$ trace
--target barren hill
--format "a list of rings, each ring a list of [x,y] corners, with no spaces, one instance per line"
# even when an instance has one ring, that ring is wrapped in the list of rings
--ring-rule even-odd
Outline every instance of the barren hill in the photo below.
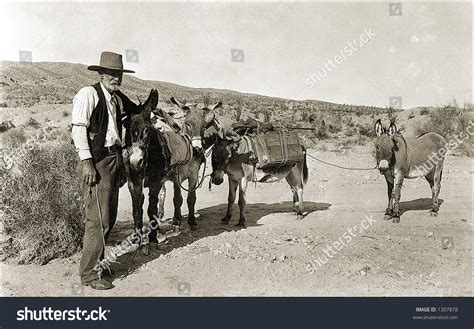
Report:
[[[1,64],[0,85],[5,92],[0,97],[0,106],[7,107],[32,106],[38,104],[70,104],[74,95],[82,86],[93,83],[96,79],[93,72],[87,70],[87,66],[82,64],[51,62],[23,63],[3,61]],[[143,80],[130,75],[124,75],[124,91],[132,97],[137,96],[143,99],[147,96],[150,89],[155,88],[159,90],[161,100],[166,101],[172,96],[189,101],[203,102],[203,97],[213,100],[220,99],[226,105],[234,108],[239,107],[253,111],[278,110],[322,110],[355,111],[366,114],[376,111],[386,111],[386,109],[366,106],[357,106],[332,103],[314,100],[296,101],[280,98],[270,97],[252,94],[247,94],[229,90],[208,88],[193,88],[165,82]]]

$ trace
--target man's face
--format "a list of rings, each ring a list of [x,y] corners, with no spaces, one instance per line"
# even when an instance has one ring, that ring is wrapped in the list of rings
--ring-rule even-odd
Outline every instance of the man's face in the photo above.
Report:
[[[123,72],[119,71],[111,70],[104,70],[100,72],[99,71],[100,79],[101,81],[104,86],[109,92],[113,92],[119,89],[120,86],[122,81]]]

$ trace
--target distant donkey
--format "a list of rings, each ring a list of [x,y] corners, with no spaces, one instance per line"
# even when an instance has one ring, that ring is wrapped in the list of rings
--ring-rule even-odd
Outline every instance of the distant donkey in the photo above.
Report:
[[[399,201],[401,196],[401,190],[404,178],[411,179],[425,177],[429,184],[432,190],[432,206],[430,210],[430,216],[437,216],[439,209],[439,204],[438,197],[440,190],[444,158],[447,151],[446,147],[447,141],[441,135],[431,132],[423,134],[414,139],[405,139],[397,130],[396,125],[392,122],[387,130],[378,119],[375,125],[375,131],[377,138],[375,142],[376,154],[376,159],[379,171],[384,175],[387,183],[389,203],[385,213],[385,220],[393,219],[393,222],[398,223],[400,219]]]
[[[143,187],[149,187],[149,196],[148,215],[151,223],[148,237],[150,242],[157,242],[157,219],[162,218],[162,213],[158,214],[158,201],[162,212],[165,194],[162,189],[166,181],[171,180],[174,186],[174,213],[173,224],[180,225],[181,221],[181,208],[183,201],[181,192],[182,182],[188,181],[188,193],[187,202],[189,211],[188,222],[192,230],[197,228],[194,209],[196,200],[196,190],[198,186],[199,169],[204,160],[202,141],[204,130],[212,124],[214,120],[213,110],[222,105],[221,101],[210,107],[198,108],[194,106],[189,107],[172,98],[171,101],[182,109],[185,113],[184,123],[180,132],[181,136],[176,134],[179,142],[174,145],[162,145],[166,140],[154,126],[153,119],[158,101],[158,94],[157,90],[152,90],[147,100],[143,105],[143,112],[131,116],[130,120],[129,139],[130,150],[128,154],[129,160],[128,176],[129,187],[132,197],[134,224],[135,230],[141,232],[143,224],[142,212],[143,202]],[[174,166],[170,166],[165,156],[165,149],[185,154],[185,160]]]

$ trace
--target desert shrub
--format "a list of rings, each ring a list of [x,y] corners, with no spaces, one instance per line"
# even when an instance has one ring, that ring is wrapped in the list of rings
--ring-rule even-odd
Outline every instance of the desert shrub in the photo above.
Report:
[[[375,137],[375,134],[374,127],[370,125],[358,125],[357,128],[358,128],[358,132],[360,136]]]
[[[343,116],[339,113],[337,113],[334,115],[329,116],[327,121],[326,124],[328,127],[328,131],[332,134],[336,134],[340,132],[343,128]]]
[[[387,115],[389,119],[390,123],[395,122],[398,120],[396,120],[397,118],[397,114],[395,109],[391,107],[390,106],[387,110]]]
[[[314,149],[325,152],[326,150],[327,152],[328,148],[326,144],[322,143],[315,143],[313,147],[314,147]]]
[[[354,143],[349,139],[347,139],[336,143],[336,148],[335,152],[347,153],[346,152],[346,151],[351,149],[351,145]]]
[[[422,108],[420,111],[420,115],[427,115],[429,113],[429,109],[427,108]]]
[[[11,149],[17,148],[21,145],[26,142],[27,138],[25,131],[21,128],[14,128],[4,133],[2,137],[4,146]]]
[[[439,134],[448,139],[452,134],[458,133],[465,130],[468,124],[468,119],[463,110],[456,107],[450,106],[444,106],[446,107],[431,110],[428,115],[428,119],[418,126],[417,125],[416,132],[419,134],[430,132],[434,132]]]
[[[25,126],[27,126],[37,129],[41,127],[41,125],[38,121],[31,117],[30,117],[28,121],[25,124]]]
[[[266,122],[270,122],[272,117],[271,114],[272,114],[270,110],[266,110],[264,111],[263,112],[263,121]]]
[[[51,140],[66,141],[71,141],[71,136],[70,132],[68,132],[66,128],[61,128],[59,129],[54,129],[48,134],[47,139],[48,140],[53,141]]]
[[[360,136],[354,141],[356,145],[361,145],[363,146],[369,143],[370,141],[370,139],[366,136],[362,135]]]
[[[353,131],[350,127],[345,127],[343,130],[344,135],[348,137],[349,137],[353,136],[354,132]]]
[[[17,151],[13,168],[2,172],[3,178],[1,189],[2,194],[1,209],[4,214],[4,231],[8,238],[3,247],[3,259],[11,259],[19,263],[35,263],[44,264],[55,258],[70,256],[80,249],[83,232],[83,211],[81,205],[79,183],[76,171],[76,154],[70,142],[49,142],[40,144],[34,143]]]
[[[208,93],[205,94],[201,96],[201,100],[204,105],[204,106],[208,107],[207,106],[211,105],[211,103],[212,99],[210,94]]]
[[[344,116],[343,119],[343,124],[349,127],[353,127],[355,125],[353,121],[353,119],[351,115],[347,115],[349,116]]]
[[[316,139],[325,139],[329,137],[328,128],[324,117],[325,116],[320,113],[312,113],[307,116],[307,120],[302,122],[307,123],[311,123],[312,128],[314,129],[312,134],[312,138],[311,139],[315,138]],[[292,117],[288,118],[288,119],[293,126],[294,124],[294,119]]]
[[[10,129],[15,128],[15,125],[11,122],[13,121],[2,121],[4,122],[0,123],[0,132],[4,132],[9,130]]]

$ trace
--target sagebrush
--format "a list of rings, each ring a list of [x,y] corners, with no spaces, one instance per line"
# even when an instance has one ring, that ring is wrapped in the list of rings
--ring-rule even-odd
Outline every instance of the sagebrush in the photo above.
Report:
[[[450,106],[446,106],[442,108],[431,109],[428,114],[428,120],[424,121],[421,125],[417,126],[417,133],[421,134],[429,132],[434,132],[439,134],[448,139],[451,135],[464,131],[468,124],[468,118],[462,109],[456,107]]]
[[[54,142],[37,143],[17,151],[14,165],[11,169],[2,171],[3,180],[2,187],[2,202],[1,207],[4,214],[4,232],[8,238],[3,248],[3,259],[11,259],[21,264],[30,263],[44,264],[55,258],[67,257],[79,251],[82,243],[84,216],[79,185],[76,170],[77,160],[75,150],[68,141]]]
[[[440,134],[448,140],[461,133],[466,134],[466,129],[469,124],[469,113],[467,109],[460,108],[449,105],[442,108],[431,109],[428,114],[428,120],[423,122],[422,124],[418,126],[416,132],[420,135],[429,132],[434,132]],[[456,150],[457,153],[471,156],[474,154],[468,140],[460,145]]]

